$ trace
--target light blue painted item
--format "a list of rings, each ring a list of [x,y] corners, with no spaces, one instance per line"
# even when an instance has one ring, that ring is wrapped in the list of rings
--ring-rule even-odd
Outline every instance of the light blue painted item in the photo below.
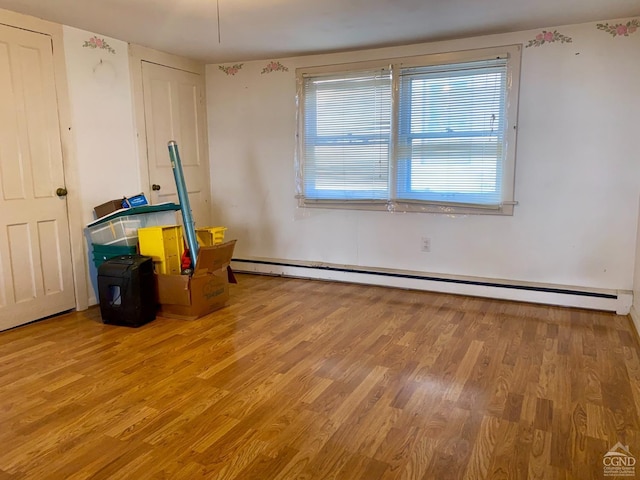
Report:
[[[181,162],[179,154],[177,142],[173,140],[168,143],[169,154],[176,184],[180,207],[183,218],[183,222],[193,268],[195,268],[199,247],[197,240],[194,221],[192,215],[187,190],[184,179]]]

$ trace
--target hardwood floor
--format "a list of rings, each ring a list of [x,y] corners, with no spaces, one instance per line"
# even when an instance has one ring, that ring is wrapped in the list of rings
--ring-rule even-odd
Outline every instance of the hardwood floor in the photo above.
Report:
[[[102,325],[98,309],[70,314],[0,333],[0,479],[236,479],[240,480],[333,479],[603,479],[603,455],[619,441],[640,459],[640,349],[628,318],[606,313],[374,287],[279,278],[240,275],[228,307],[198,321],[159,319],[138,329]]]

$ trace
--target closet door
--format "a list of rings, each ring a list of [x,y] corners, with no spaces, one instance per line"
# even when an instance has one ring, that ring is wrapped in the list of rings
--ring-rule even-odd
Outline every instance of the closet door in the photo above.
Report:
[[[50,36],[16,28],[0,25],[0,331],[71,309],[75,307],[67,208],[51,40]]]
[[[171,140],[177,141],[191,208],[196,225],[201,227],[210,226],[210,192],[208,158],[206,147],[206,130],[204,96],[204,79],[202,75],[148,62],[142,61],[142,73],[149,177],[151,185],[149,189],[154,203],[169,201],[179,203],[173,172],[168,152],[167,144]]]

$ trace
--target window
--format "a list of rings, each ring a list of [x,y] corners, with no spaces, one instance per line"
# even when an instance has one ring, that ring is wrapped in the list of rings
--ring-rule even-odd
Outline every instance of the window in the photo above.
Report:
[[[515,135],[520,47],[512,47],[399,59],[378,64],[364,64],[302,70],[298,72],[301,89],[299,136],[298,198],[301,205],[332,206],[346,208],[393,209],[404,211],[439,211],[473,213],[512,214],[515,158]]]

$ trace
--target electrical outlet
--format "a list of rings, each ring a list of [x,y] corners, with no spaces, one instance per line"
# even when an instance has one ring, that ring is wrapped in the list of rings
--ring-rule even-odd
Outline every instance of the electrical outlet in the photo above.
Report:
[[[429,237],[422,237],[421,240],[421,245],[420,250],[423,252],[430,252],[431,250],[431,238]]]

